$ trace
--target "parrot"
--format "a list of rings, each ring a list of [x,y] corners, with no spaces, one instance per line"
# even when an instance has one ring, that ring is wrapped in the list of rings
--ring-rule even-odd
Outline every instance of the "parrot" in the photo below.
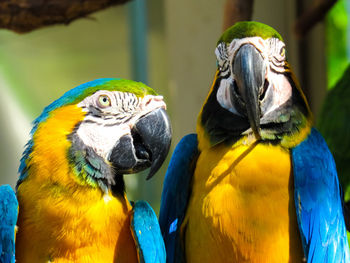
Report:
[[[183,137],[174,150],[164,179],[159,220],[166,248],[167,262],[189,262],[194,263],[219,262],[279,262],[350,262],[348,245],[342,207],[341,193],[334,160],[323,138],[313,126],[313,118],[306,99],[286,58],[286,48],[282,36],[273,28],[263,23],[252,21],[241,21],[227,29],[218,40],[215,51],[217,67],[213,83],[197,119],[196,132]]]
[[[342,76],[331,90],[329,90],[324,100],[317,123],[317,128],[323,136],[333,154],[337,168],[340,183],[344,193],[344,200],[345,202],[344,207],[345,221],[348,231],[350,230],[350,150],[350,127],[349,123],[350,117],[350,65],[348,65]]]
[[[12,259],[3,262],[14,262],[13,256],[14,233],[13,224],[17,219],[17,230],[15,244],[15,258],[17,263],[34,262],[49,262],[62,263],[69,262],[90,263],[157,262],[162,263],[166,260],[165,248],[157,217],[147,201],[131,202],[127,199],[123,174],[137,173],[150,167],[147,180],[154,175],[165,160],[170,147],[172,132],[163,97],[141,82],[115,78],[101,78],[78,86],[68,91],[61,97],[50,104],[33,123],[30,139],[26,145],[19,168],[19,177],[16,187],[16,195],[9,186],[6,193],[1,192],[0,215],[10,219],[0,223],[1,237],[0,244],[7,258]],[[12,251],[7,252],[9,245]],[[12,205],[7,207],[6,202]],[[9,243],[8,236],[12,237]]]

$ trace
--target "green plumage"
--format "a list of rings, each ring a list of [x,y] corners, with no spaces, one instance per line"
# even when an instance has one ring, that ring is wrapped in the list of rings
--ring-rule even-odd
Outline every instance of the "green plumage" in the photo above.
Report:
[[[318,128],[324,137],[334,157],[336,163],[339,179],[344,191],[345,202],[350,200],[350,64],[343,74],[342,78],[338,82],[333,89],[329,91],[324,101],[323,107],[317,124]]]
[[[142,97],[146,95],[157,95],[157,94],[154,90],[142,83],[124,79],[107,79],[105,80],[110,80],[94,86],[91,86],[76,96],[75,101],[74,99],[73,104],[77,102],[82,100],[84,98],[89,96],[93,94],[97,91],[102,89],[105,90],[125,92],[133,93],[134,94],[138,97]],[[80,86],[82,87],[84,84]]]
[[[245,22],[239,22],[235,24],[230,28],[224,32],[224,33],[220,38],[218,42],[218,44],[221,42],[229,43],[234,39],[239,39],[249,37],[254,37],[258,36],[264,39],[272,38],[276,38],[282,41],[284,40],[276,30],[269,26],[258,22],[254,22],[248,21],[250,22],[243,21]]]

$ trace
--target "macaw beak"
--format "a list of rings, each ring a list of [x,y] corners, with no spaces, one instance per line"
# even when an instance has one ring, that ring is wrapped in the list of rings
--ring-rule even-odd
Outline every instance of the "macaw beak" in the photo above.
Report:
[[[163,108],[157,108],[139,119],[133,126],[130,134],[122,136],[111,152],[109,159],[117,173],[125,174],[126,173],[135,173],[150,167],[150,171],[147,177],[147,181],[156,173],[163,163],[167,155],[170,148],[172,133],[170,123],[168,116]]]
[[[245,44],[238,50],[235,56],[232,67],[233,75],[235,81],[238,88],[238,92],[243,101],[248,119],[252,130],[257,140],[261,140],[260,129],[260,120],[261,114],[259,98],[259,94],[262,94],[264,87],[265,78],[266,70],[266,66],[263,58],[259,51],[251,44]]]
[[[139,120],[134,127],[133,131],[139,134],[146,148],[151,150],[151,159],[152,163],[151,166],[150,171],[146,179],[149,179],[156,173],[163,163],[169,151],[171,143],[172,133],[169,117],[164,109],[160,108],[148,114]]]

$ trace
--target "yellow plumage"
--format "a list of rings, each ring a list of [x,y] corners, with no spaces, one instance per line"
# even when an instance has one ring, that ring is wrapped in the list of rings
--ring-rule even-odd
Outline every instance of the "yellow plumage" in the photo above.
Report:
[[[245,136],[233,144],[223,142],[213,147],[208,135],[201,125],[201,110],[197,124],[198,146],[200,152],[193,178],[193,185],[186,216],[181,228],[185,246],[187,261],[192,263],[221,262],[266,262],[270,263],[295,262],[301,262],[304,256],[297,223],[294,201],[294,190],[290,150],[306,138],[310,132],[311,126],[311,114],[297,133],[284,136],[278,145],[256,141],[253,135]],[[213,92],[218,73],[217,72],[211,89],[208,96]]]
[[[210,148],[202,149],[196,167],[193,180],[193,188],[186,216],[182,227],[185,237],[185,251],[192,251],[187,254],[187,262],[278,262],[302,262],[303,254],[296,218],[293,194],[294,189],[291,168],[291,159],[289,151],[278,146],[259,143],[252,143],[248,145],[245,137],[233,146],[222,144]]]
[[[18,229],[16,244],[16,263],[62,262],[137,262],[136,248],[130,230],[130,213],[131,207],[125,196],[103,195],[102,191],[98,188],[86,187],[84,181],[73,175],[72,167],[68,164],[67,153],[71,143],[67,138],[77,123],[82,120],[85,114],[82,109],[74,105],[69,105],[54,110],[46,121],[41,123],[34,135],[34,147],[26,166],[30,166],[29,175],[18,187],[19,212]],[[55,145],[55,151],[52,150],[52,145]]]

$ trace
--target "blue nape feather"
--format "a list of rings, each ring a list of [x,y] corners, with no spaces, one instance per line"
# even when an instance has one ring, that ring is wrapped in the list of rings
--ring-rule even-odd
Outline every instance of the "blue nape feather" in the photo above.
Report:
[[[18,202],[15,193],[9,185],[2,185],[0,188],[0,263],[15,263],[15,228],[17,220],[18,212]]]
[[[140,263],[166,263],[166,255],[164,242],[162,237],[157,218],[153,210],[147,202],[143,201],[137,201],[133,207],[133,212],[131,220],[131,229],[134,237]]]
[[[298,223],[305,255],[307,262],[313,262],[317,263],[322,262],[331,263],[350,262],[349,250],[343,214],[340,190],[335,164],[332,156],[322,136],[313,128],[308,138],[292,150],[295,193],[295,201]]]

